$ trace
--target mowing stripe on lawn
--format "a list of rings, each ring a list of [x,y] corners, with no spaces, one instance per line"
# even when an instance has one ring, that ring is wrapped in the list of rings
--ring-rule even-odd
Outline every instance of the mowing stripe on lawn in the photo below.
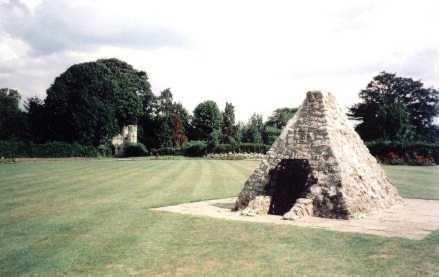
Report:
[[[94,172],[101,172],[105,170],[117,170],[118,168],[117,164],[113,164],[108,168],[103,169],[94,167],[95,164],[88,164],[78,168],[72,167],[74,168],[67,167],[68,164],[63,164],[63,167],[58,170],[63,173],[56,173],[59,171],[51,171],[51,164],[47,164],[44,171],[46,172],[46,178],[42,178],[37,175],[30,179],[34,182],[31,183],[32,187],[39,187],[36,185],[45,185],[45,181],[46,182],[59,179],[68,179],[74,177],[82,176],[82,175]],[[21,179],[16,180],[12,183],[15,187],[20,188],[24,185],[29,185],[29,178]],[[39,180],[35,182],[34,180]],[[24,170],[28,170],[27,168]]]
[[[160,201],[166,205],[178,204],[167,199],[174,194],[174,187],[177,182],[181,182],[180,176],[184,175],[188,168],[188,163],[186,162],[184,163],[178,163],[178,165],[173,164],[174,167],[178,167],[178,170],[173,172],[167,176],[157,181],[162,185],[153,187],[153,192],[156,192],[155,195],[150,195],[146,196],[145,201],[150,203],[149,207],[153,207],[157,205]]]
[[[115,177],[120,175],[121,176],[128,175],[132,172],[135,173],[137,172],[136,168],[133,168],[128,171],[115,171],[119,174],[108,175],[108,174],[91,179],[89,175],[85,175],[75,179],[71,180],[66,180],[62,182],[58,182],[58,186],[55,185],[49,189],[46,189],[43,194],[40,190],[39,193],[34,194],[32,193],[28,195],[32,197],[33,202],[28,202],[20,207],[8,211],[10,212],[19,214],[26,213],[27,209],[30,213],[36,206],[47,205],[47,203],[41,203],[45,201],[54,205],[56,205],[58,202],[65,201],[68,199],[72,199],[73,195],[72,194],[76,192],[84,192],[80,195],[88,194],[88,192],[92,190],[96,190],[96,187],[106,183],[119,183],[121,179]],[[84,181],[89,181],[87,180],[92,179],[91,185]],[[0,211],[0,215],[4,212]],[[26,195],[21,198],[26,198]],[[157,164],[152,167],[158,166]],[[73,196],[77,198],[77,195]]]
[[[18,194],[16,198],[20,198],[20,196],[35,195],[39,195],[44,194],[45,199],[51,199],[52,195],[60,193],[68,193],[70,189],[70,191],[80,189],[84,186],[87,186],[87,181],[93,178],[89,175],[95,171],[91,170],[91,172],[87,172],[87,174],[80,175],[76,174],[73,178],[65,178],[61,181],[55,182],[51,185],[47,186],[43,189],[38,188],[25,190],[22,192],[16,194]],[[103,175],[102,180],[111,179],[113,176],[107,176]],[[118,175],[124,175],[123,171],[115,171],[120,173]],[[93,179],[93,184],[95,184],[94,182],[99,180]]]
[[[224,172],[232,172],[227,175],[228,179],[226,185],[226,190],[225,194],[228,196],[235,196],[239,193],[240,189],[244,184],[249,175],[249,170],[247,169],[244,170],[235,166],[235,164],[229,163],[225,162],[227,163],[222,164],[224,165]],[[238,190],[236,189],[239,188]]]
[[[211,175],[209,169],[210,167],[207,162],[201,163],[201,166],[199,170],[200,178],[197,179],[200,180],[196,183],[193,192],[193,194],[198,196],[200,197],[204,196],[208,192],[208,188],[212,188],[209,186],[205,184],[211,184],[212,180]]]
[[[30,181],[34,182],[38,184],[44,183],[45,178],[58,178],[65,175],[76,175],[83,170],[96,170],[95,168],[90,166],[82,165],[83,166],[78,168],[74,167],[67,168],[65,167],[61,167],[56,170],[50,170],[50,167],[42,167],[46,170],[41,170],[36,172],[32,171],[28,174],[25,174],[25,177],[17,176],[13,176],[9,178],[3,178],[0,183],[1,185],[0,189],[5,188],[13,187],[15,189],[21,189],[23,185],[28,185]],[[26,167],[23,167],[23,165],[17,164],[17,166],[23,171],[28,171],[33,170]]]
[[[189,161],[190,162],[186,163],[186,167],[183,173],[178,180],[174,180],[171,185],[175,184],[174,189],[175,193],[182,196],[182,201],[187,201],[184,199],[192,199],[194,193],[193,193],[195,189],[194,180],[198,179],[200,175],[200,171],[199,170],[201,168],[199,162]],[[198,168],[198,170],[194,169],[194,168]]]

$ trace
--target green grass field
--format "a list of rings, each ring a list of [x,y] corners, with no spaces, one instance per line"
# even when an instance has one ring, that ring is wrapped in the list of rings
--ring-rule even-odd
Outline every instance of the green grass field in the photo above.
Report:
[[[186,202],[234,196],[239,192],[246,178],[257,165],[254,161],[174,160],[150,160],[128,161],[106,160],[61,160],[55,161],[20,162],[16,164],[0,164],[0,276],[28,274],[55,275],[160,275],[164,276],[185,275],[300,275],[340,276],[351,275],[384,276],[439,275],[439,231],[420,241],[336,232],[288,226],[276,226],[239,222],[234,222],[150,211],[149,208]],[[404,197],[439,199],[439,167],[386,167],[387,174],[397,186]]]

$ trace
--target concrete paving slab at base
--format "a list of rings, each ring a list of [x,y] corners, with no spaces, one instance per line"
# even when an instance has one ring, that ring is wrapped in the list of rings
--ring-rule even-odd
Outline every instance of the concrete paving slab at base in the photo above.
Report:
[[[391,237],[398,237],[417,240],[421,240],[427,236],[433,231],[439,228],[439,200],[404,199],[403,204],[399,205],[378,213],[370,214],[363,218],[359,219],[344,220],[315,217],[307,217],[295,221],[283,220],[280,216],[272,215],[243,216],[238,212],[231,211],[237,198],[228,198],[226,199],[210,200],[157,208],[151,209],[157,211],[161,211],[177,213],[189,215],[204,216],[221,219],[250,222],[289,225],[325,229],[343,232],[348,232],[370,234]]]

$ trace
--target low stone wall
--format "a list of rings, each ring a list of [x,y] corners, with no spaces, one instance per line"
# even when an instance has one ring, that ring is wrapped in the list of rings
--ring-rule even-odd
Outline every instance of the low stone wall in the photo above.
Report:
[[[228,152],[230,153],[212,154],[214,153],[208,154],[204,157],[208,159],[227,160],[262,160],[266,158],[266,154],[254,153],[236,153]]]

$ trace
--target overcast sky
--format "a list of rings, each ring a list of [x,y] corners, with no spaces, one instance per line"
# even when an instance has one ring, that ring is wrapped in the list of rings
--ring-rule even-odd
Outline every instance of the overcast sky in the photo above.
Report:
[[[112,57],[119,58],[148,73],[155,94],[170,86],[176,100],[191,110],[200,102],[209,99],[215,100],[222,109],[227,100],[236,106],[238,119],[245,120],[254,112],[268,116],[275,108],[287,106],[292,107],[300,105],[306,90],[317,89],[333,92],[341,103],[347,106],[356,101],[358,93],[374,75],[384,70],[423,80],[427,86],[439,87],[439,0],[396,1],[384,0],[371,1],[353,0],[271,1],[222,1],[158,0],[154,1],[70,0],[0,0],[0,87],[18,88],[24,97],[35,96],[44,97],[46,90],[57,76],[74,63]]]

